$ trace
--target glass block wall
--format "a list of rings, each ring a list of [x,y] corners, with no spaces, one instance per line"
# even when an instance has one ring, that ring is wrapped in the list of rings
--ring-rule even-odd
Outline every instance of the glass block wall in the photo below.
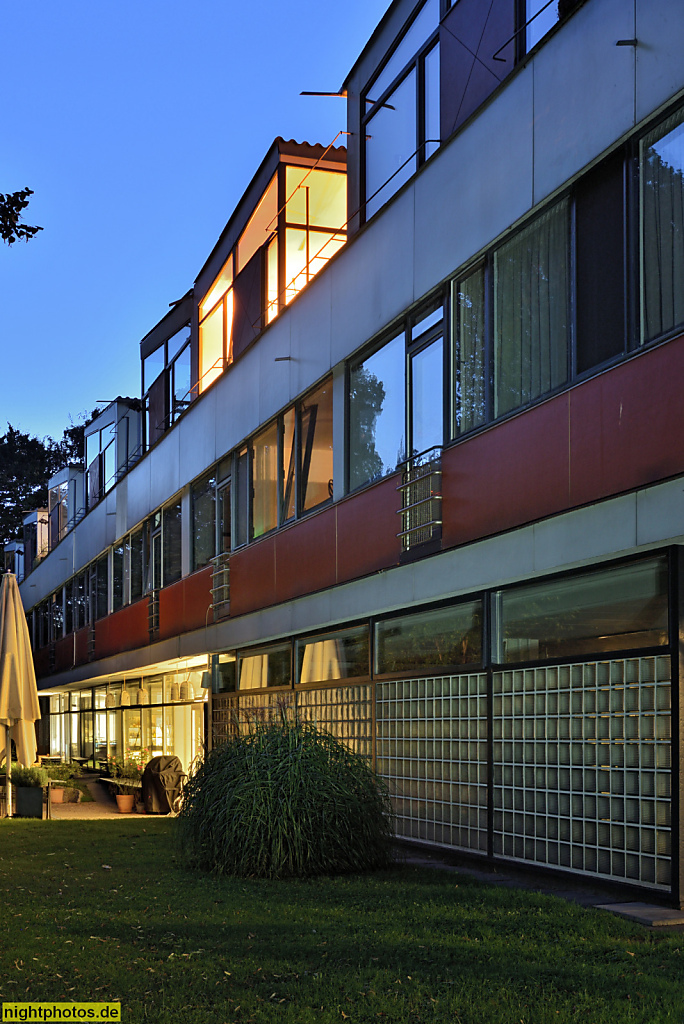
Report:
[[[476,851],[487,852],[487,713],[486,674],[477,674],[383,682],[376,682],[376,769],[388,783],[396,814],[396,830],[398,835]]]
[[[356,753],[373,758],[372,684],[359,684],[294,692],[218,695],[213,696],[212,711],[213,743],[219,745],[236,735],[238,727],[244,732],[252,723],[279,718],[283,711],[289,715],[295,708],[303,721],[311,721],[343,741]]]
[[[219,746],[235,736],[237,729],[237,722],[238,700],[237,695],[212,695],[212,746]]]
[[[497,855],[546,864],[667,889],[671,881],[670,775],[671,757],[670,723],[671,715],[670,660],[666,657],[645,657],[493,673],[493,853]]]
[[[321,729],[325,729],[341,740],[356,753],[371,758],[373,753],[372,684],[359,684],[319,689],[304,690],[296,692],[296,705],[300,718],[305,721],[312,721]]]

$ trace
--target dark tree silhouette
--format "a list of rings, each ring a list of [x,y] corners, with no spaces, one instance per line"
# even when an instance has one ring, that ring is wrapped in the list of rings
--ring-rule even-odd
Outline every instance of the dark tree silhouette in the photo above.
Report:
[[[9,245],[20,239],[27,241],[43,228],[19,223],[23,211],[28,205],[29,201],[28,197],[33,195],[33,190],[27,188],[16,192],[4,194],[0,193],[0,238]]]

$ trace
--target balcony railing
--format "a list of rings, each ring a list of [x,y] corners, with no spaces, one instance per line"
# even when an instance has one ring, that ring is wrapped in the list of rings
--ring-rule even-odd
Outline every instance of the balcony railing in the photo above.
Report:
[[[401,515],[402,529],[397,535],[401,540],[403,553],[441,538],[442,516],[442,478],[441,447],[436,447],[422,452],[403,463],[401,481],[397,489],[401,494],[401,507],[397,511]]]
[[[159,589],[152,589],[149,593],[148,618],[148,631],[151,642],[157,639],[159,632],[160,619],[159,616]]]
[[[211,559],[212,569],[212,608],[215,618],[226,617],[230,611],[230,552],[223,552]]]

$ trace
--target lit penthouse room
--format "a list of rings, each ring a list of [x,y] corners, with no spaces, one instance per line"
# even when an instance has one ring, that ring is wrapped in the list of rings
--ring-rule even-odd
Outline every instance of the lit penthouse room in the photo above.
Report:
[[[194,288],[141,342],[142,384],[148,448],[174,423],[194,399],[201,395],[254,341],[340,249],[347,239],[346,149],[342,146],[309,145],[279,138],[274,141],[197,278]]]

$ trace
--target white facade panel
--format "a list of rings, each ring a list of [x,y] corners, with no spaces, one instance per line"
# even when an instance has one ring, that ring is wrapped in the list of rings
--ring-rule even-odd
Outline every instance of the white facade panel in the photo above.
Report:
[[[332,277],[329,271],[319,274],[296,299],[290,314],[290,348],[291,362],[283,364],[277,364],[289,369],[290,393],[293,398],[299,395],[315,381],[324,376],[331,369],[331,323]]]
[[[110,492],[107,496],[96,505],[75,529],[74,569],[78,570],[97,557],[116,539],[114,535],[116,528],[116,506],[114,493]],[[60,545],[50,556],[55,561],[59,562],[61,557]],[[61,583],[69,575],[64,573],[64,563],[60,562],[62,568]],[[112,515],[107,514],[112,511]]]
[[[637,492],[637,544],[642,545],[662,543],[664,539],[673,543],[684,543],[684,482],[679,478],[653,488],[645,489]]]
[[[130,529],[140,522],[149,514],[151,498],[150,494],[151,460],[148,456],[138,462],[131,470],[127,476],[128,497],[127,520],[126,528]]]
[[[637,544],[636,513],[636,492],[622,496],[534,524],[534,563],[530,568],[530,574],[547,572],[604,558],[609,555],[616,556],[634,551]]]
[[[353,245],[342,251],[327,271],[332,276],[332,364],[342,360],[404,311],[414,301],[412,256],[414,245],[414,183],[390,203],[354,241]]]
[[[415,296],[419,297],[473,256],[528,210],[533,203],[532,184],[533,150],[532,126],[533,110],[532,70],[528,67],[519,72],[498,95],[495,102],[489,104],[426,166],[415,182],[415,207],[414,286]]]
[[[175,458],[178,466],[178,482],[175,490],[198,475],[208,466],[212,464],[216,457],[216,433],[218,394],[218,385],[214,385],[180,422],[177,429],[169,431],[169,437],[177,436],[173,443],[176,447],[170,449],[170,456]],[[159,493],[154,486],[155,472],[153,467],[152,474],[152,495],[155,500]],[[156,501],[153,508],[162,502]]]
[[[633,47],[616,45],[617,40],[632,38],[634,33],[634,0],[593,0],[578,9],[533,58],[534,88],[534,202],[538,203],[610,146],[634,124],[635,60]]]
[[[181,440],[186,432],[179,430],[169,430],[149,453],[148,458],[150,462],[150,501],[153,507],[149,511],[160,506],[180,489],[181,483],[179,459]]]
[[[37,565],[20,586],[20,590],[24,607],[29,609],[49,595],[65,581],[72,572],[75,560],[74,547],[74,530],[66,536],[57,549],[57,554],[53,553]]]
[[[684,50],[684,20],[681,3],[671,0],[636,0],[636,20],[635,37],[638,41],[636,52],[636,118],[641,120],[684,89],[684,64],[682,57]]]
[[[251,366],[258,366],[258,389],[254,410],[259,418],[256,425],[265,423],[287,404],[290,397],[290,361],[281,362],[279,357],[289,355],[291,343],[291,316],[281,314],[276,329],[266,331],[256,347],[249,353]]]
[[[451,584],[449,591],[452,595],[466,594],[478,589],[499,586],[513,579],[524,578],[534,561],[534,536],[531,526],[467,545],[450,553],[451,557],[440,569],[441,577],[450,576]],[[416,592],[421,598],[430,584],[429,578],[424,576],[421,568],[417,567]]]
[[[259,363],[257,350],[253,348],[234,365],[225,376],[214,385],[216,409],[216,419],[214,424],[207,422],[206,429],[215,429],[216,451],[219,456],[228,452],[259,425]]]

